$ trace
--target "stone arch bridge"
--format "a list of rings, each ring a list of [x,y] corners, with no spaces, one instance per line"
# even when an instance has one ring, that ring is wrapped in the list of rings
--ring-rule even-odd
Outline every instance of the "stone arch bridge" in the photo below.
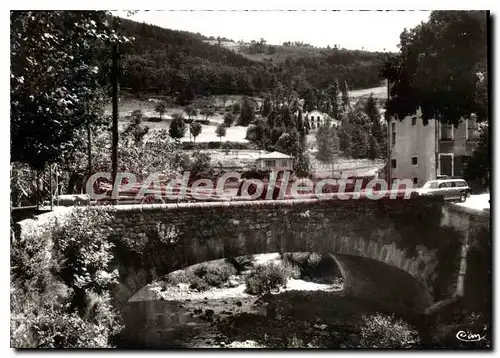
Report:
[[[90,210],[105,210],[113,217],[111,238],[116,244],[115,263],[120,273],[120,284],[114,294],[116,306],[121,308],[140,288],[170,272],[191,265],[209,260],[261,253],[311,251],[333,255],[344,277],[345,294],[378,302],[393,311],[431,314],[447,304],[476,291],[474,285],[478,278],[466,275],[468,271],[479,273],[477,268],[489,258],[490,232],[489,212],[476,211],[443,201],[441,197],[418,197],[405,200],[326,200],[318,199],[162,204],[106,207],[94,208]]]

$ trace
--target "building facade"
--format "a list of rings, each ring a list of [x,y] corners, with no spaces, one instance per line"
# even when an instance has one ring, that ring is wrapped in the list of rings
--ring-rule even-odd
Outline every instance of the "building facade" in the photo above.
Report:
[[[406,117],[402,120],[391,118],[388,127],[388,178],[391,183],[396,179],[411,179],[416,187],[422,186],[426,181],[435,179],[441,176],[449,176],[462,177],[466,160],[472,153],[476,144],[477,136],[477,124],[474,115],[467,119],[462,119],[457,127],[452,125],[436,124],[436,120],[430,120],[427,125],[423,125],[420,110],[415,115]]]
[[[328,118],[330,119],[333,126],[337,127],[340,125],[341,121],[332,118],[327,114],[317,110],[312,110],[314,111],[307,112],[304,114],[304,118],[306,118],[309,123],[311,131],[316,129],[320,126],[323,125]]]
[[[291,171],[293,168],[293,157],[289,155],[275,151],[275,152],[268,153],[260,156],[256,161],[256,165],[258,169],[263,170],[273,170],[282,171],[287,170]]]

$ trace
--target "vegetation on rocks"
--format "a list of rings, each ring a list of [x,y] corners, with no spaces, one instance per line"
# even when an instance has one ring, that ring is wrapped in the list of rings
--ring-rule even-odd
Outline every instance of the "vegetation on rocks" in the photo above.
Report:
[[[231,277],[231,276],[236,274],[236,269],[230,264],[225,262],[211,265],[205,264],[197,266],[194,270],[174,272],[165,277],[165,283],[168,285],[176,285],[182,283],[189,284],[189,288],[200,291],[205,291],[211,288],[220,288],[227,284]]]
[[[280,263],[271,262],[264,265],[257,265],[254,272],[253,272],[245,278],[246,292],[253,295],[260,295],[273,292],[286,285],[289,278],[298,278],[300,275],[300,271],[297,267],[284,263]]]
[[[419,339],[417,332],[403,320],[380,314],[374,314],[376,315],[363,316],[363,323],[361,327],[361,338],[360,343],[363,348],[414,348],[418,347]]]
[[[122,329],[120,316],[113,307],[111,301],[110,290],[116,282],[118,271],[111,271],[110,265],[112,258],[111,250],[113,246],[107,239],[107,234],[103,229],[108,219],[105,214],[97,211],[75,210],[63,225],[56,221],[50,222],[44,230],[28,231],[23,236],[13,235],[11,243],[11,346],[18,348],[104,348],[113,346],[113,337]]]

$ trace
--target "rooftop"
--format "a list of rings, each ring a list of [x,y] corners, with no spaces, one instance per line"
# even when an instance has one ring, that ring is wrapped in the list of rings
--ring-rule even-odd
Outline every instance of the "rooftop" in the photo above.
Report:
[[[293,157],[291,156],[280,152],[274,151],[275,152],[268,153],[261,155],[260,155],[258,159],[293,159]]]

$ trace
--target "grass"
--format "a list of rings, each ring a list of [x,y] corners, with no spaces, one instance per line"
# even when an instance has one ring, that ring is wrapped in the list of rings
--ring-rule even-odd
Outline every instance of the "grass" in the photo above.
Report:
[[[245,280],[246,288],[246,292],[252,295],[261,295],[273,292],[279,290],[279,288],[285,286],[289,278],[298,278],[300,275],[300,271],[297,267],[284,262],[271,262],[264,265],[259,265],[255,267],[255,271],[248,275]]]

